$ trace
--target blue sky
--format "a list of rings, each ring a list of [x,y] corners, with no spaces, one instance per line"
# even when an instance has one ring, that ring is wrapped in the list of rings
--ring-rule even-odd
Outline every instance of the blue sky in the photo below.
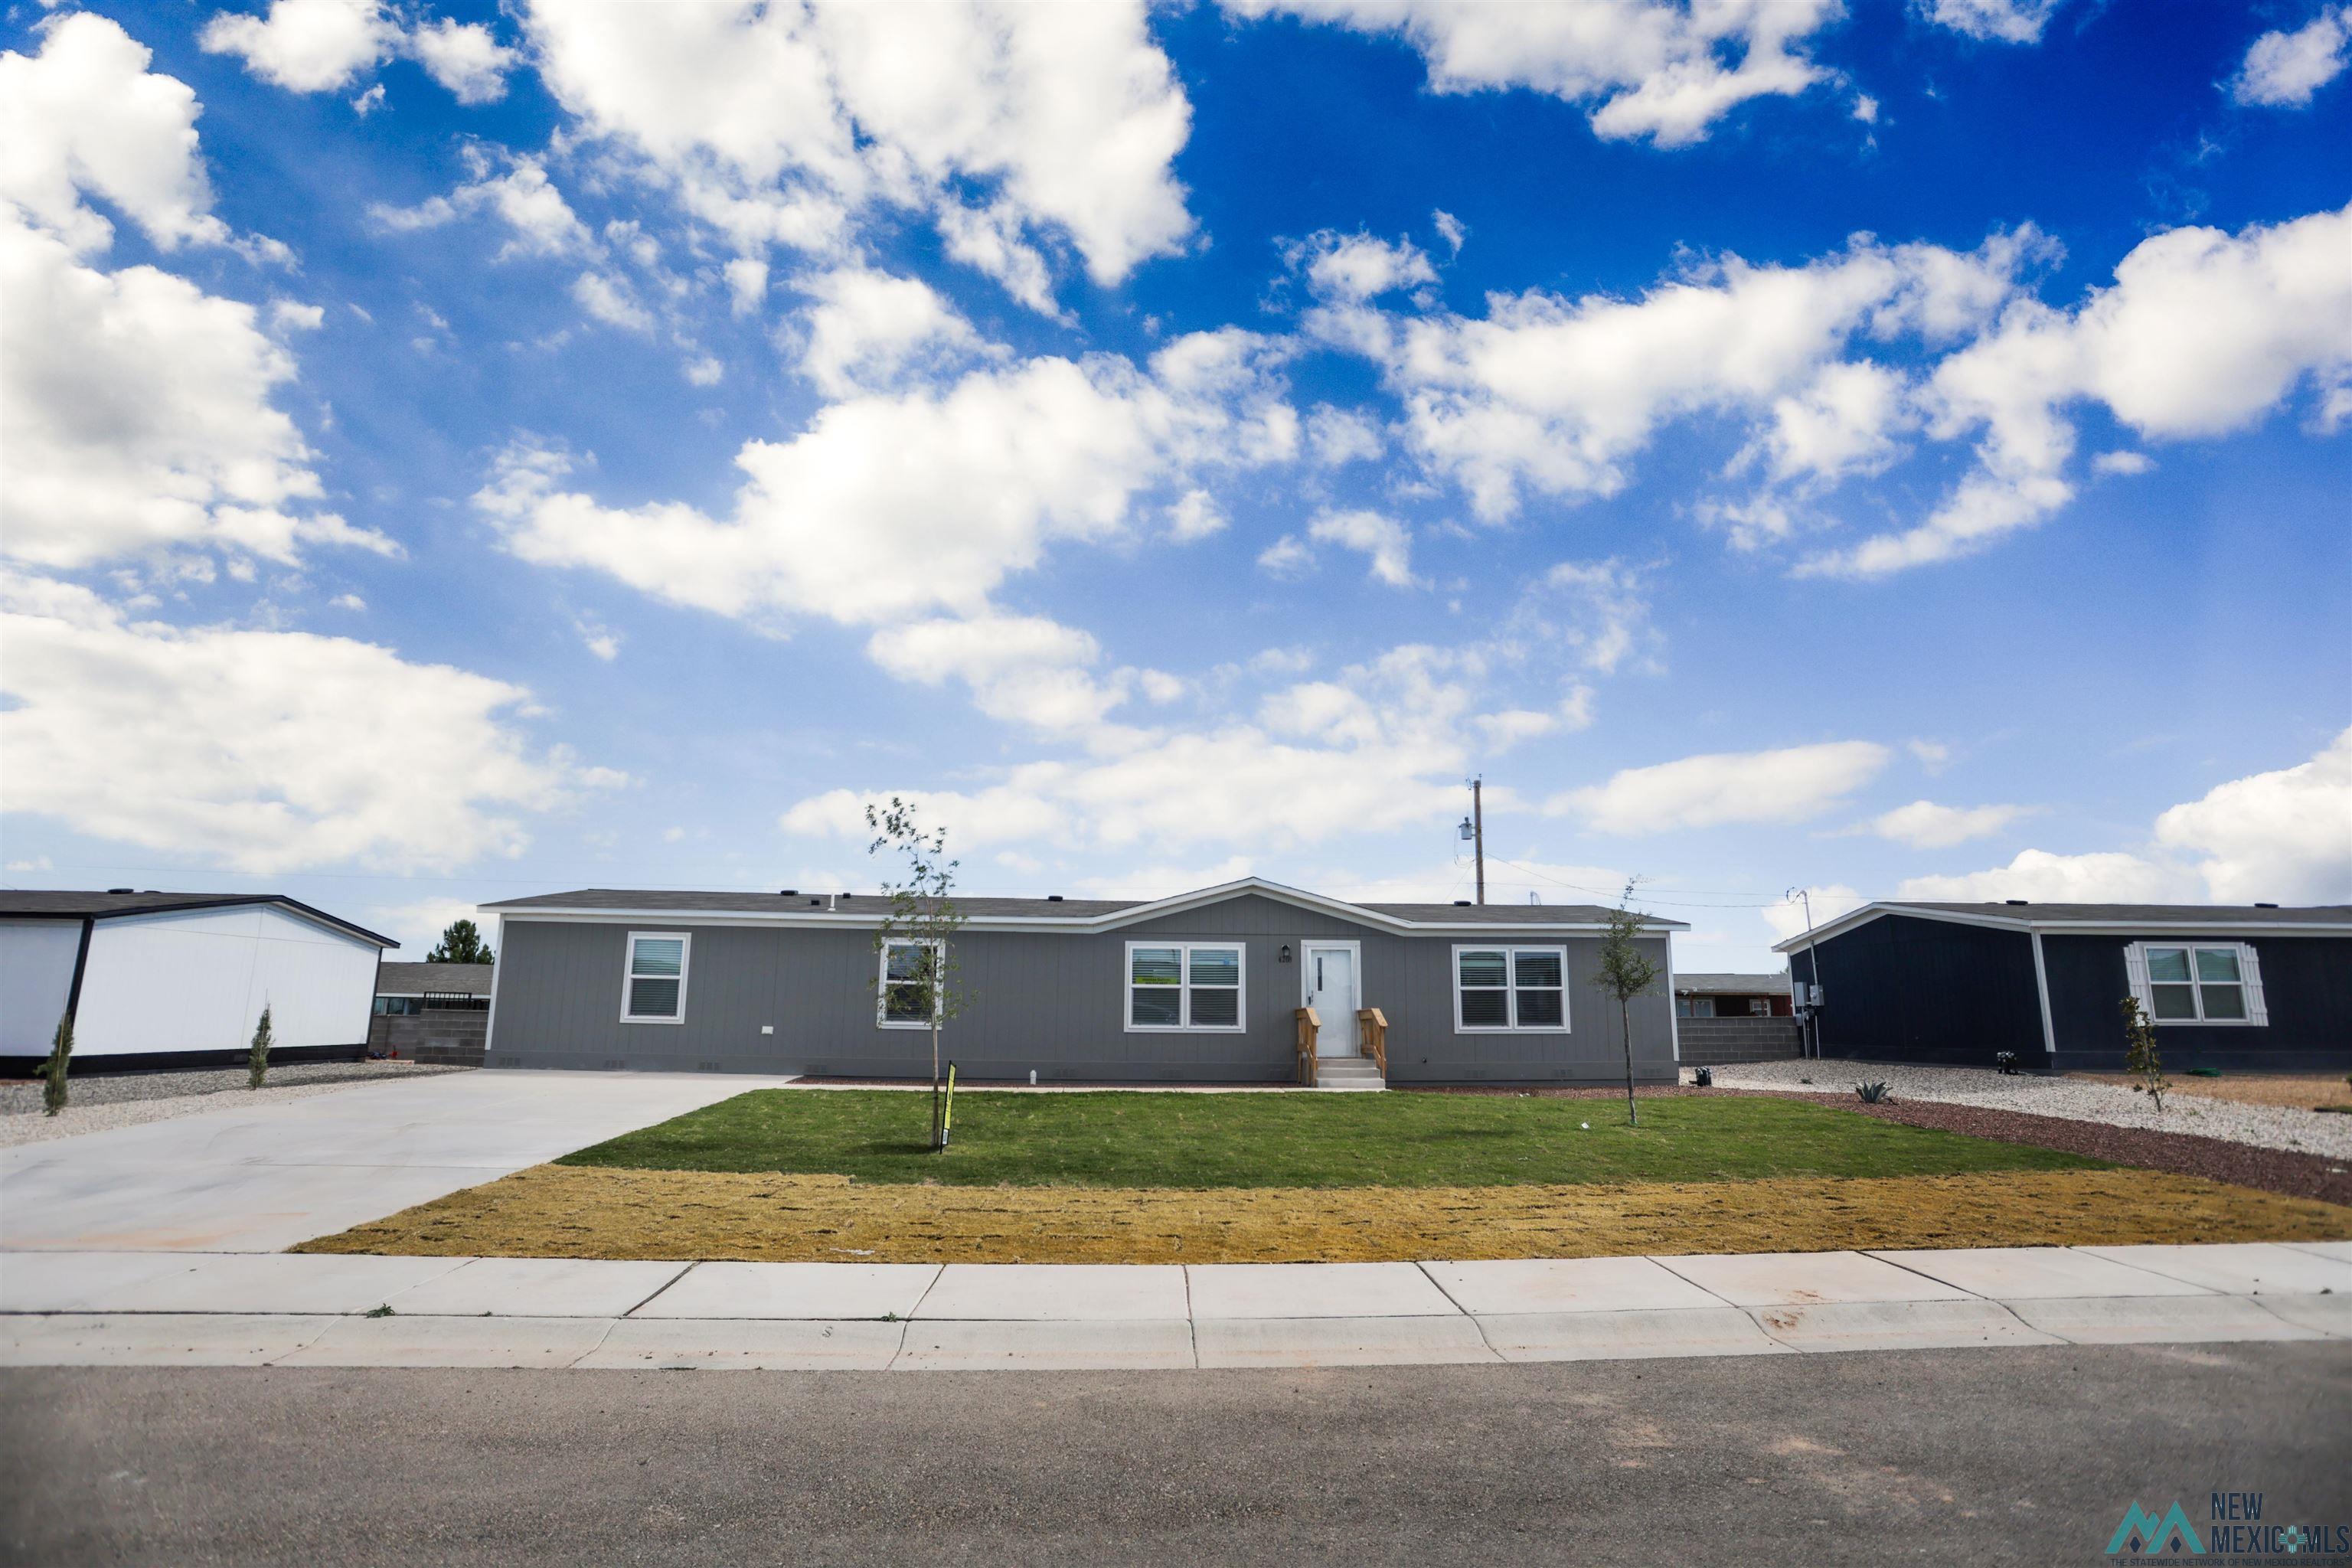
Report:
[[[1685,968],[1765,967],[1802,886],[1817,916],[1873,896],[2352,900],[2352,8],[2045,0],[1454,6],[1256,0],[1225,6],[415,6],[279,0],[267,9],[17,5],[6,16],[5,622],[6,870],[12,885],[281,889],[416,942],[479,900],[570,886],[870,888],[860,801],[906,792],[948,826],[973,891],[1160,894],[1250,871],[1351,897],[1466,898],[1463,781],[1486,778],[1490,898],[1581,902],[1636,874],[1651,906],[1691,922]]]

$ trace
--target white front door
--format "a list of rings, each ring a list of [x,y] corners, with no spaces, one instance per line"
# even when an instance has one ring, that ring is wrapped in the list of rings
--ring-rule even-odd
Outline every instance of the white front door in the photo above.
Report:
[[[1319,947],[1305,946],[1303,955],[1307,969],[1307,1005],[1315,1009],[1320,1021],[1317,1054],[1320,1057],[1345,1057],[1360,1055],[1356,1013],[1358,1007],[1354,950],[1345,947]]]

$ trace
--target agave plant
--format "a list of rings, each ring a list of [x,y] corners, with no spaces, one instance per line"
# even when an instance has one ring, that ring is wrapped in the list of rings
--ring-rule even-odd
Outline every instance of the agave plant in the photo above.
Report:
[[[1855,1084],[1855,1092],[1863,1102],[1874,1104],[1892,1100],[1893,1097],[1888,1084],[1881,1079]]]

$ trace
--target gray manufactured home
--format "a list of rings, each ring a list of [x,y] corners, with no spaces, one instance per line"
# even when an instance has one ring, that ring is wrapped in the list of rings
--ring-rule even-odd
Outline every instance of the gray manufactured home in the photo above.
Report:
[[[1377,1008],[1385,1018],[1388,1079],[1396,1083],[1525,1085],[1614,1081],[1623,1070],[1617,1010],[1592,984],[1608,910],[1591,906],[1348,903],[1254,879],[1154,901],[974,898],[957,900],[970,919],[955,943],[959,982],[971,999],[945,1031],[946,1049],[966,1079],[1083,1082],[1244,1083],[1294,1080],[1297,1008],[1313,1005],[1323,1023],[1319,1056],[1360,1057],[1359,1011]],[[798,1073],[861,1078],[921,1078],[930,1070],[928,1020],[899,1012],[882,979],[895,956],[874,947],[887,905],[877,895],[583,890],[485,905],[501,922],[486,1066]],[[1662,980],[1631,1008],[1636,1078],[1671,1083],[1676,1061],[1668,942],[1678,922],[1650,919],[1640,938]]]

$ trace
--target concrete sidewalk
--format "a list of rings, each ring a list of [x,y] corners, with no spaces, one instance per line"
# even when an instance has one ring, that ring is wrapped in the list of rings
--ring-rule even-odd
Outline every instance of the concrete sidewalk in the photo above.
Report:
[[[1024,1370],[1323,1366],[1740,1355],[1971,1346],[2352,1339],[2352,1242],[1626,1258],[1412,1264],[1102,1266],[689,1263],[107,1251],[0,1253],[0,1364]]]

